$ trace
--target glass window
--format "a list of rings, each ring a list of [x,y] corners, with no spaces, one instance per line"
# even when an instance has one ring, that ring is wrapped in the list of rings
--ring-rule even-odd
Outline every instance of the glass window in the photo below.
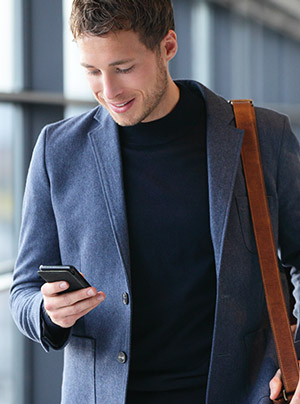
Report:
[[[13,116],[14,112],[14,107],[8,104],[2,103],[0,105],[0,120],[1,124],[0,129],[0,263],[11,261],[14,257],[14,197],[13,193],[14,175],[13,141],[12,132],[13,134],[12,124],[14,120]]]
[[[14,28],[14,1],[1,1],[0,26],[0,53],[2,62],[1,64],[0,87],[0,91],[9,91],[13,89],[14,85],[13,58],[14,57],[13,53],[15,48],[14,43],[13,26]]]
[[[21,360],[20,356],[17,358],[12,357],[17,347],[13,347],[14,330],[8,305],[9,287],[11,283],[11,272],[15,256],[16,242],[16,221],[20,216],[15,214],[16,192],[16,157],[19,152],[19,147],[15,148],[15,140],[18,135],[16,128],[18,112],[16,107],[7,103],[0,103],[0,220],[0,328],[1,332],[0,357],[0,404],[12,404],[16,402],[14,395],[16,380],[19,376],[19,372],[14,372],[13,367],[16,362]],[[18,85],[15,79],[14,60],[17,53],[17,44],[14,32],[16,27],[15,20],[15,1],[1,1],[0,26],[0,53],[2,62],[1,66],[0,85],[0,92],[10,92],[16,89]],[[17,199],[22,191],[17,191]]]
[[[0,404],[13,404],[13,390],[14,392],[13,383],[13,366],[12,353],[14,350],[12,345],[13,341],[13,331],[12,322],[9,311],[8,304],[8,291],[1,291],[1,283],[0,286],[0,308],[1,306],[0,315],[1,343],[0,348]]]
[[[0,129],[0,327],[1,333],[0,356],[0,404],[13,404],[14,384],[13,365],[14,361],[13,354],[14,350],[12,345],[13,335],[13,326],[8,304],[9,289],[11,282],[11,271],[13,267],[16,245],[15,228],[16,218],[14,206],[15,202],[15,170],[16,150],[14,140],[13,122],[16,123],[18,114],[16,108],[10,104],[0,103],[0,120],[1,124]]]
[[[80,65],[78,49],[76,44],[73,40],[69,26],[69,18],[71,10],[72,0],[63,0],[64,12],[64,33],[63,37],[64,43],[64,93],[67,98],[72,98],[86,100],[94,100],[90,89],[83,69],[81,65]]]

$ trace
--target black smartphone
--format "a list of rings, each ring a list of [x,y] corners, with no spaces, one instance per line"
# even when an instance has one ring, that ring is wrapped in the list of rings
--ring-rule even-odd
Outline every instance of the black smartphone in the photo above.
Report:
[[[64,281],[68,282],[69,286],[70,287],[66,290],[59,293],[65,293],[78,290],[84,288],[90,287],[91,286],[75,267],[71,265],[49,266],[44,265],[40,265],[38,272],[42,279],[48,282]]]

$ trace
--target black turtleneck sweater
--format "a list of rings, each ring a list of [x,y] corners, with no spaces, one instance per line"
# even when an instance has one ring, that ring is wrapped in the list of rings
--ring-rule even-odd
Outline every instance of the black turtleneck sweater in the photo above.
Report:
[[[180,99],[173,111],[162,119],[129,127],[120,127],[119,131],[123,163],[124,184],[128,221],[131,263],[131,280],[133,304],[132,335],[132,344],[127,404],[144,403],[178,404],[183,402],[203,404],[209,366],[213,326],[215,298],[215,273],[213,249],[210,235],[206,151],[206,119],[205,104],[201,96],[181,83],[177,83],[180,89]]]

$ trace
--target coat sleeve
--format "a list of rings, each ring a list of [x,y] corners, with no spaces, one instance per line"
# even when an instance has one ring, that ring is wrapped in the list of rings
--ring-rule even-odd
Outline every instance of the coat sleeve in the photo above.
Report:
[[[286,268],[290,269],[291,277],[294,288],[295,305],[293,313],[297,319],[299,325],[300,307],[300,150],[298,141],[291,129],[287,118],[286,118],[279,159],[278,177],[277,180],[279,208],[279,241],[281,262]],[[300,342],[299,326],[295,337],[297,350]]]
[[[40,264],[60,264],[61,260],[60,258],[59,243],[54,212],[51,203],[51,189],[47,172],[46,151],[47,129],[46,127],[40,135],[34,150],[28,173],[23,201],[22,220],[19,243],[19,250],[14,273],[10,296],[10,304],[12,315],[17,326],[22,333],[33,340],[41,343],[44,349],[48,351],[51,344],[48,338],[43,337],[42,329],[43,325],[42,318],[42,305],[43,301],[40,289],[43,283],[37,272]]]

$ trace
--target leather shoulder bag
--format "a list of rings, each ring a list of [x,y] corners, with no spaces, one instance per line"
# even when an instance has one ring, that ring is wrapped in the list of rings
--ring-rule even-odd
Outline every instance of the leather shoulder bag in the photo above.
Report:
[[[283,383],[283,388],[281,396],[274,403],[289,403],[295,391],[299,377],[299,370],[297,358],[295,350],[281,282],[273,233],[266,193],[264,178],[263,174],[257,129],[255,111],[253,104],[251,100],[233,100],[230,101],[233,106],[237,128],[244,130],[244,137],[241,154],[254,232],[261,271],[264,287],[267,306],[271,325],[275,342],[279,365],[281,371]]]

